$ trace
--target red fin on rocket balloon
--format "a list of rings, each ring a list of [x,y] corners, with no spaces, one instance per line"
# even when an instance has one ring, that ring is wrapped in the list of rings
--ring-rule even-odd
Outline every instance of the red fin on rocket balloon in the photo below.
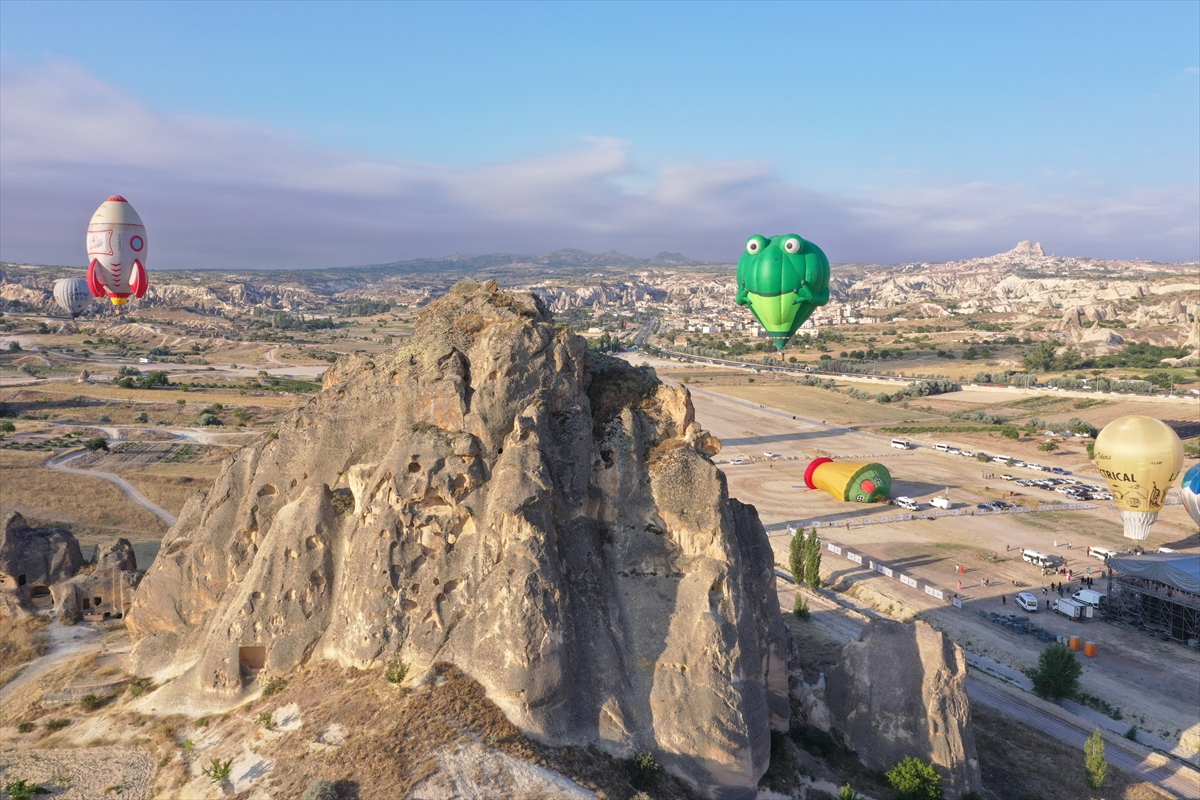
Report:
[[[131,277],[130,286],[135,297],[140,298],[144,296],[148,286],[148,277],[144,267],[140,261],[135,259],[133,267],[133,273]]]
[[[96,272],[98,261],[94,258],[89,265],[87,275],[87,282],[91,292],[94,297],[101,298],[105,296],[106,290],[99,278]]]

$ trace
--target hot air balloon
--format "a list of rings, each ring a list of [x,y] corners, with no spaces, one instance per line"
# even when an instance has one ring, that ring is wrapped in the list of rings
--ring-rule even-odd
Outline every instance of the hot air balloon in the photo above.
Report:
[[[772,339],[782,358],[782,351],[795,331],[809,318],[815,308],[828,302],[829,261],[819,247],[795,234],[787,234],[769,238],[758,235],[749,237],[737,267],[737,304],[748,306]]]
[[[125,198],[115,195],[108,198],[97,210],[89,223],[87,235],[88,271],[88,285],[95,298],[108,296],[113,305],[118,307],[126,303],[129,296],[143,297],[148,286],[146,267],[148,248],[146,231],[141,218]]]
[[[1132,415],[1115,419],[1102,430],[1095,441],[1094,452],[1096,463],[1109,487],[1124,524],[1124,536],[1136,540],[1145,540],[1163,505],[1167,491],[1182,469],[1183,461],[1182,443],[1176,433],[1161,421],[1145,416]]]
[[[1184,475],[1181,486],[1181,492],[1184,505],[1189,515],[1196,524],[1200,527],[1200,464],[1196,464],[1187,470]]]
[[[91,304],[93,298],[86,280],[78,278],[72,279],[61,279],[55,283],[53,295],[58,305],[74,319]]]
[[[809,489],[822,489],[835,498],[843,501],[866,502],[885,501],[889,498],[892,480],[889,470],[883,464],[872,462],[836,462],[828,458],[817,458],[809,464],[805,472],[805,482]]]

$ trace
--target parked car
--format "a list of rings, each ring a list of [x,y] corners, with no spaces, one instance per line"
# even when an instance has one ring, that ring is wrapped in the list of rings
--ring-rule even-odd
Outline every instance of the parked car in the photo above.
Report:
[[[996,510],[995,506],[989,502],[984,502],[977,504],[977,509],[985,511],[992,511]]]
[[[1000,476],[1002,480],[1011,481],[1015,481],[1015,476],[1008,474],[1004,474]]]
[[[1058,475],[1066,475],[1070,473],[1064,469],[1060,467],[1055,466],[1050,468],[1051,472]]]
[[[765,451],[764,456],[768,458],[775,458],[780,457],[781,454],[770,451]]]
[[[733,465],[741,465],[746,463],[746,459],[739,457],[731,459],[730,464]]]

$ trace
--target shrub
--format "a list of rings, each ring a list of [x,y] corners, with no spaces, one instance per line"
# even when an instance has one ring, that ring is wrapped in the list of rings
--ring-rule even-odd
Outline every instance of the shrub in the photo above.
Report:
[[[328,781],[318,779],[309,784],[301,796],[300,800],[336,800],[337,796],[337,792],[334,784]]]
[[[1107,768],[1105,757],[1105,746],[1098,727],[1085,743],[1085,765],[1086,781],[1090,789],[1097,790],[1101,788],[1106,778]]]
[[[1054,451],[1058,449],[1058,445],[1053,442],[1045,442],[1038,445],[1037,450],[1044,452],[1050,452]]]
[[[95,437],[84,442],[84,447],[93,452],[97,452],[101,450],[108,452],[109,450],[107,439],[103,437]]]
[[[810,618],[810,610],[806,599],[797,591],[793,609],[793,614],[799,619],[806,621]]]
[[[186,405],[186,400],[182,398],[179,398],[175,401],[177,405],[182,406]]]
[[[5,791],[11,800],[29,800],[36,795],[43,794],[50,794],[49,790],[35,783],[30,783],[23,779],[17,779],[8,782],[5,787]]]
[[[287,687],[287,679],[280,677],[272,677],[265,682],[261,696],[263,698],[268,698],[281,692]]]
[[[36,725],[32,722],[23,722],[18,725],[17,729],[19,733],[24,734],[29,733],[36,729]]]
[[[256,716],[254,722],[258,725],[265,728],[271,728],[274,722],[272,712],[263,711]]]
[[[204,716],[194,720],[193,725],[197,728],[207,728],[210,722],[210,717]]]
[[[202,768],[202,772],[215,784],[220,784],[228,777],[231,771],[232,763],[232,759],[228,759],[222,762],[220,759],[213,758],[209,766]]]
[[[92,693],[85,694],[80,700],[79,704],[82,709],[87,712],[95,711],[101,704],[101,700],[96,694]]]
[[[630,781],[636,789],[647,789],[653,786],[660,768],[652,753],[645,750],[636,754],[629,762]]]
[[[1122,735],[1127,739],[1131,741],[1137,741],[1138,725],[1133,725]]]
[[[990,457],[986,454],[981,452],[982,453],[977,453],[975,457],[977,461],[982,462],[986,462],[990,461]]]
[[[862,800],[862,796],[853,790],[849,784],[845,784],[841,789],[835,799],[836,800]]]
[[[68,726],[72,722],[68,719],[59,718],[48,720],[44,723],[44,726],[47,730],[52,732],[60,730]]]
[[[395,655],[388,661],[385,672],[385,677],[388,682],[395,684],[400,684],[405,680],[409,667],[407,663],[401,660],[399,656]]]
[[[128,683],[127,691],[131,697],[137,698],[153,689],[153,681],[148,677],[135,677]]]
[[[941,778],[934,767],[913,757],[907,757],[886,773],[888,785],[896,791],[898,800],[942,800],[944,796]]]
[[[1074,696],[1078,689],[1082,668],[1074,653],[1064,644],[1050,644],[1039,656],[1038,666],[1027,673],[1033,682],[1034,692],[1041,697],[1057,702],[1061,699]]]
[[[180,744],[185,753],[185,754],[189,754],[193,751],[194,747],[194,741],[190,738],[185,738]]]
[[[10,421],[0,422],[0,432],[8,433],[15,432],[15,425]]]
[[[199,420],[201,425],[208,426],[218,426],[223,425],[222,420],[214,414],[208,413],[202,413]]]
[[[143,411],[139,411],[133,415],[133,422],[144,423],[148,422],[148,414]]]

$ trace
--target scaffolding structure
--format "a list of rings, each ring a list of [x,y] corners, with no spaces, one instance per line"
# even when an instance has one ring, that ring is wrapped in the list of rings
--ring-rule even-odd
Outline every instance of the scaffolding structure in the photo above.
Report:
[[[1137,576],[1120,574],[1110,570],[1106,619],[1143,629],[1163,639],[1174,639],[1195,648],[1200,641],[1200,595],[1180,589],[1159,581]]]

